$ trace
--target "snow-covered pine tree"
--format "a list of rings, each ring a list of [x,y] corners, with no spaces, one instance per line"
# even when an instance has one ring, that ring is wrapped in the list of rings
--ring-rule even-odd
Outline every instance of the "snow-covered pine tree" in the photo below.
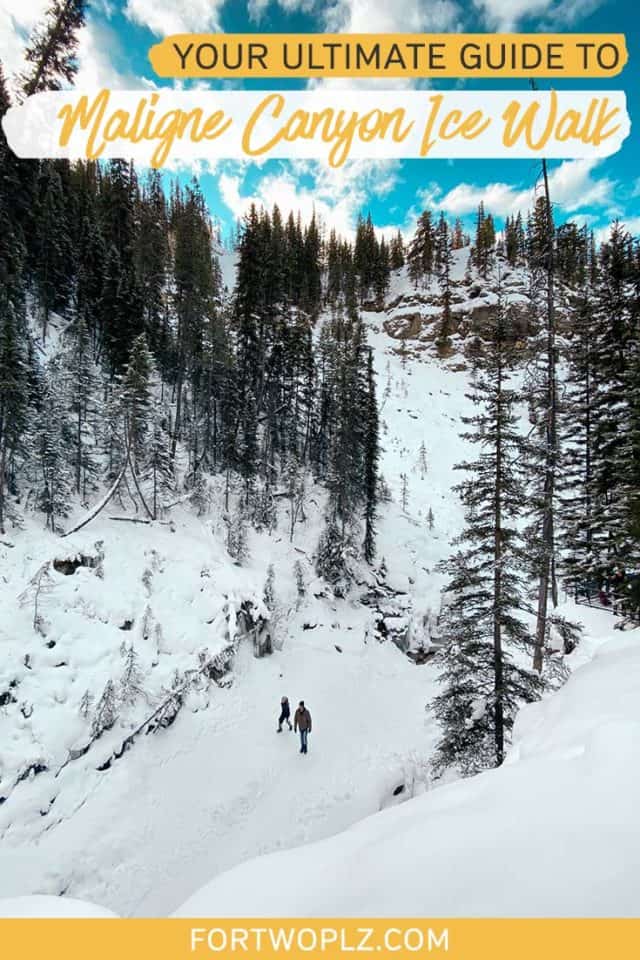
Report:
[[[294,565],[294,575],[296,586],[297,599],[296,602],[296,609],[299,609],[304,601],[307,591],[303,567],[299,558],[296,558]]]
[[[96,706],[95,712],[92,723],[92,735],[93,739],[97,739],[106,731],[113,727],[117,719],[117,700],[115,687],[113,682],[110,678],[106,684],[102,694]]]
[[[94,702],[94,698],[90,691],[87,688],[81,699],[78,710],[79,714],[83,719],[87,720],[90,714]]]
[[[353,582],[353,574],[351,563],[357,553],[354,549],[349,529],[342,529],[335,520],[330,517],[327,521],[320,537],[316,553],[316,572],[331,585],[336,596],[345,596]]]
[[[33,436],[33,463],[35,475],[36,499],[39,508],[45,514],[47,527],[55,532],[60,530],[60,519],[69,515],[73,481],[70,469],[72,428],[68,419],[64,394],[61,388],[63,381],[59,364],[55,362],[49,365],[42,378],[42,390],[39,400],[40,405],[36,418]]]
[[[398,270],[404,266],[405,262],[405,250],[403,237],[401,232],[399,230],[390,241],[389,250],[390,266],[391,270]]]
[[[363,400],[362,411],[364,418],[364,520],[365,530],[363,548],[364,558],[369,564],[374,561],[376,550],[376,525],[378,501],[379,434],[379,424],[372,351],[369,349],[367,355],[366,385]]]
[[[272,613],[275,611],[276,607],[275,582],[275,569],[273,564],[269,564],[263,592],[263,601],[268,610]]]
[[[533,640],[521,616],[528,610],[522,579],[524,560],[518,527],[525,496],[519,461],[523,449],[515,407],[519,396],[511,384],[513,341],[506,305],[499,291],[498,302],[482,332],[482,353],[473,375],[470,399],[479,411],[463,421],[472,429],[463,436],[480,448],[477,459],[459,465],[470,477],[458,486],[465,508],[466,527],[457,541],[458,550],[441,568],[449,575],[441,621],[445,649],[442,656],[441,691],[432,705],[443,731],[435,753],[435,769],[438,774],[452,766],[464,775],[503,763],[505,750],[518,706],[539,696],[543,686],[542,678],[516,661],[517,650],[531,653]]]
[[[531,284],[536,303],[532,303],[533,327],[538,332],[533,345],[533,360],[530,366],[528,381],[529,407],[535,423],[528,450],[532,481],[530,493],[531,521],[529,532],[529,553],[537,585],[536,640],[533,657],[534,668],[541,672],[550,629],[549,607],[558,605],[556,537],[558,488],[557,478],[561,467],[558,423],[557,348],[555,234],[545,161],[543,160],[545,193],[537,199],[529,227],[528,243]]]
[[[634,300],[632,279],[631,238],[622,224],[615,222],[606,242],[601,246],[595,296],[593,353],[596,372],[596,387],[594,409],[594,447],[592,464],[593,550],[599,577],[606,576],[606,572],[615,564],[633,564],[638,549],[629,523],[629,506],[638,493],[629,486],[634,483],[628,466],[632,461],[632,412],[637,396],[637,382],[632,360],[635,356],[638,339],[637,322],[632,308]]]
[[[428,462],[427,449],[423,438],[418,453],[418,468],[420,472],[420,476],[423,481],[426,477],[428,472]]]
[[[64,313],[70,300],[73,278],[72,246],[67,217],[70,208],[64,195],[61,177],[53,161],[45,161],[41,164],[34,206],[34,230],[32,246],[34,276],[42,321],[42,341],[46,341],[51,311]]]
[[[176,490],[176,484],[173,461],[171,455],[171,438],[168,428],[170,420],[169,413],[158,400],[153,406],[151,416],[151,421],[143,470],[144,485],[146,492],[145,497],[153,515],[154,519],[162,515],[163,510]]]
[[[400,497],[402,510],[406,513],[408,509],[409,499],[408,477],[405,471],[400,475],[401,485],[401,495]]]
[[[227,522],[227,529],[226,546],[229,554],[237,564],[242,565],[249,557],[247,527],[243,501],[241,500],[237,505],[234,515]]]
[[[143,676],[138,655],[132,642],[130,645],[122,644],[121,653],[125,662],[119,686],[119,696],[122,703],[128,705],[133,705],[138,698],[144,694],[142,686],[143,680]]]
[[[474,263],[483,278],[487,278],[494,261],[495,233],[495,228],[492,215],[486,213],[482,200],[477,210],[475,241],[472,253]]]
[[[129,361],[123,378],[122,389],[122,400],[126,418],[126,428],[130,443],[132,466],[138,472],[144,467],[148,453],[149,436],[152,428],[152,393],[154,370],[153,360],[148,348],[145,334],[140,334],[132,344]]]
[[[89,491],[96,490],[99,467],[95,453],[98,441],[97,432],[97,422],[100,412],[100,402],[97,391],[98,379],[93,362],[90,335],[83,314],[78,314],[72,329],[68,332],[62,355],[62,373],[65,383],[66,400],[73,416],[72,466],[75,479],[75,490],[85,501]]]
[[[5,524],[8,513],[6,495],[11,463],[22,441],[27,420],[28,404],[28,368],[22,345],[24,338],[20,336],[13,303],[5,297],[0,288],[0,533],[5,533]]]
[[[434,265],[435,243],[434,229],[430,210],[425,210],[418,219],[415,233],[409,245],[406,259],[409,277],[416,287],[423,283],[425,279],[428,283],[431,278]]]
[[[452,313],[451,308],[452,296],[450,272],[453,260],[451,234],[445,215],[441,213],[435,236],[435,262],[440,292],[440,298],[442,309],[436,340],[436,347],[440,356],[445,356],[449,350],[451,342],[452,326]]]
[[[571,337],[565,344],[563,352],[567,367],[563,397],[559,410],[559,426],[563,447],[563,467],[559,476],[559,537],[562,548],[561,560],[563,576],[573,593],[586,589],[587,584],[594,576],[599,561],[594,553],[594,510],[593,467],[595,438],[597,377],[595,353],[594,282],[597,265],[595,260],[591,269],[585,270],[578,287],[571,297],[569,309]]]

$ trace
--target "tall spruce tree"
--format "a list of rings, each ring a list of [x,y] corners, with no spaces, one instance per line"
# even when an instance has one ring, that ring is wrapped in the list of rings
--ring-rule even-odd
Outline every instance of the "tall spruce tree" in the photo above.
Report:
[[[52,0],[44,15],[43,23],[36,28],[29,41],[24,54],[24,58],[30,66],[25,70],[21,78],[21,85],[26,97],[45,90],[60,90],[63,84],[71,84],[77,72],[78,33],[85,23],[86,0]]]
[[[536,698],[543,687],[540,677],[519,665],[513,656],[515,648],[531,650],[533,642],[522,616],[528,609],[522,579],[523,553],[519,530],[525,488],[519,462],[523,450],[516,409],[518,394],[512,385],[513,347],[509,316],[500,292],[498,303],[482,334],[482,352],[473,376],[470,398],[479,411],[463,421],[472,428],[463,437],[480,448],[478,458],[458,466],[470,475],[458,488],[465,507],[466,527],[457,541],[458,551],[442,567],[449,575],[442,618],[445,647],[441,677],[442,690],[433,703],[443,733],[436,749],[435,768],[439,774],[447,767],[457,768],[464,776],[502,763],[518,705]]]

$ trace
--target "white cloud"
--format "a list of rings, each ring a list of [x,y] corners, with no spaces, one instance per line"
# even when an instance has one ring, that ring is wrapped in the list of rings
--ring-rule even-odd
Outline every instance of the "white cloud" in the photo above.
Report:
[[[23,67],[23,51],[26,37],[30,34],[36,24],[41,18],[48,5],[48,0],[0,0],[0,56],[7,74],[20,71]]]
[[[307,12],[312,11],[317,0],[276,0],[278,6],[286,12],[290,13],[301,10]],[[248,0],[248,11],[250,19],[255,22],[260,22],[269,5],[270,0]]]
[[[74,85],[79,88],[86,89],[101,87],[106,87],[114,89],[139,85],[134,80],[121,76],[112,63],[108,52],[113,49],[113,37],[110,31],[99,26],[92,21],[88,22],[81,32],[78,55],[79,66]]]
[[[640,216],[634,216],[630,217],[621,217],[620,221],[623,226],[632,236],[636,236],[640,235]],[[599,228],[594,231],[595,240],[599,244],[608,240],[611,229],[611,224],[610,223]]]
[[[545,18],[544,29],[549,29],[560,22],[565,27],[573,23],[581,17],[586,16],[599,6],[604,0],[474,0],[474,5],[483,16],[487,27],[502,32],[512,32],[523,19]]]
[[[535,201],[536,187],[521,188],[502,182],[495,182],[480,186],[463,182],[453,188],[443,196],[433,186],[422,192],[421,198],[426,205],[432,205],[454,216],[462,216],[475,212],[481,200],[489,212],[501,217],[530,209]],[[549,183],[552,202],[569,214],[588,207],[604,207],[611,201],[615,185],[614,181],[606,177],[595,178],[591,175],[601,160],[581,159],[564,162],[552,170],[549,177]]]
[[[131,75],[121,75],[110,59],[118,40],[110,29],[89,17],[85,26],[79,33],[78,68],[75,85],[88,89],[100,86],[119,88],[139,86],[142,80]],[[0,0],[0,56],[7,74],[16,75],[26,67],[23,56],[27,40],[36,25],[41,22],[51,0]]]
[[[337,170],[312,161],[300,161],[282,166],[276,173],[264,175],[250,194],[242,194],[243,173],[233,165],[219,176],[218,185],[222,200],[235,217],[242,217],[253,203],[270,209],[276,203],[285,217],[292,211],[300,211],[303,221],[308,221],[314,212],[328,229],[334,228],[343,236],[353,236],[358,214],[372,196],[386,196],[395,186],[397,179],[398,161],[351,161]],[[313,177],[313,186],[302,185],[301,177]]]
[[[406,32],[413,33],[446,31],[455,25],[458,14],[458,6],[451,0],[339,0],[328,7],[325,14],[325,26],[328,31],[350,33]]]
[[[215,31],[220,30],[219,13],[226,0],[182,0],[178,3],[173,0],[128,0],[124,13],[129,19],[147,28],[159,37],[174,33],[203,32],[208,30]]]

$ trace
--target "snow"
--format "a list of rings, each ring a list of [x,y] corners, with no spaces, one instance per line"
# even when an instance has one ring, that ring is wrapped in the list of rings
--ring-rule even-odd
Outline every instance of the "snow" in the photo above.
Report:
[[[33,918],[69,918],[78,919],[94,918],[107,919],[117,917],[113,912],[87,902],[65,897],[41,896],[27,896],[4,899],[0,899],[0,918],[26,919]]]
[[[434,787],[427,764],[438,731],[425,707],[435,692],[437,668],[430,662],[417,667],[390,642],[376,639],[374,609],[357,601],[375,579],[363,564],[351,599],[333,599],[313,570],[313,554],[321,528],[325,493],[309,485],[306,524],[298,524],[290,544],[287,501],[278,500],[279,524],[272,534],[250,535],[250,560],[240,568],[226,553],[221,483],[213,480],[211,511],[200,518],[186,502],[171,509],[171,525],[114,523],[106,514],[128,513],[116,500],[86,527],[61,541],[32,517],[0,545],[0,693],[10,701],[0,708],[0,899],[0,913],[106,909],[123,916],[170,915],[529,914],[638,912],[638,832],[630,815],[638,806],[638,635],[613,635],[611,614],[567,606],[567,616],[587,621],[588,637],[569,660],[577,668],[566,688],[519,716],[515,742],[505,768],[462,783]],[[384,325],[398,311],[433,315],[435,290],[414,292],[402,270],[393,278],[389,312],[365,314],[376,365],[382,432],[381,468],[393,499],[380,507],[378,554],[388,569],[386,585],[397,594],[379,602],[388,627],[411,625],[412,642],[429,641],[444,577],[435,569],[463,524],[453,465],[469,456],[460,434],[461,417],[469,412],[468,375],[458,360],[439,362],[420,339],[407,341],[405,356]],[[277,600],[276,651],[256,660],[247,640],[240,645],[227,686],[193,690],[170,728],[138,736],[129,750],[101,770],[167,693],[175,672],[197,669],[203,650],[210,657],[227,645],[237,606],[248,598],[260,609],[268,565],[274,564]],[[144,693],[86,753],[71,760],[89,741],[90,723],[78,713],[85,690],[98,700],[108,679],[118,682],[124,667],[121,644],[136,646]],[[294,733],[275,733],[280,699],[286,693],[293,706],[303,698],[314,716],[308,756],[300,756]],[[33,577],[50,561],[82,555],[98,559],[102,570],[81,567],[70,577],[49,568],[39,604],[44,636],[33,629]],[[295,561],[301,561],[308,595],[297,607]],[[462,287],[456,309],[490,301],[490,289],[474,300]],[[457,251],[451,276],[462,282],[469,250]],[[226,286],[233,286],[234,255],[223,253],[221,265]],[[421,442],[426,446],[427,473],[420,464]],[[67,530],[87,515],[79,507]],[[510,298],[520,297],[516,276]]]
[[[503,768],[432,790],[406,804],[365,819],[347,831],[326,841],[253,861],[218,877],[177,909],[175,916],[522,916],[631,917],[640,914],[640,834],[636,826],[640,798],[640,719],[638,708],[640,689],[640,631],[619,635],[599,646],[592,661],[577,669],[563,689],[543,701],[524,709],[517,720],[514,748]]]

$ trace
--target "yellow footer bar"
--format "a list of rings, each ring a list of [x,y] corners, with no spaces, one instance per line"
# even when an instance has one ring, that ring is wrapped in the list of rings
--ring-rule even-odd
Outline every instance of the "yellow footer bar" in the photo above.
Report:
[[[130,919],[14,919],[0,920],[0,956],[5,960],[150,960],[259,957],[267,960],[321,957],[329,960],[380,955],[404,960],[429,956],[465,960],[630,960],[640,957],[640,919],[531,920],[469,919],[330,919],[271,919],[214,920]]]

